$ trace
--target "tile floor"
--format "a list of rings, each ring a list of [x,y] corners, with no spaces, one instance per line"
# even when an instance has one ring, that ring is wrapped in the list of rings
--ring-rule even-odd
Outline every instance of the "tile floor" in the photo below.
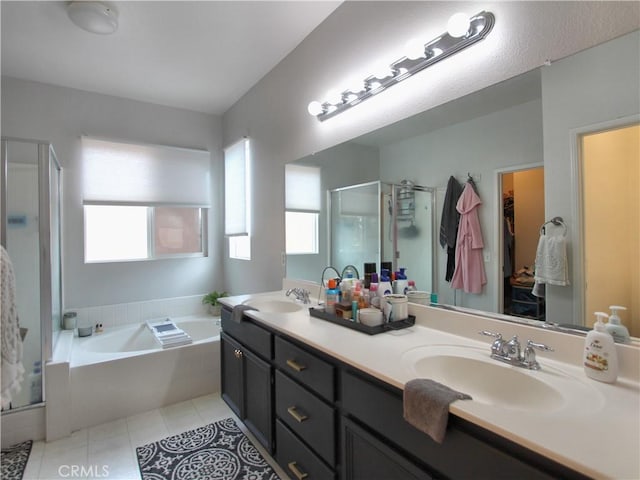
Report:
[[[23,480],[83,479],[120,480],[140,480],[140,476],[135,451],[136,447],[224,418],[233,417],[273,467],[283,480],[289,479],[238,420],[221,398],[219,392],[132,416],[75,432],[69,437],[47,443],[40,441],[34,443]]]

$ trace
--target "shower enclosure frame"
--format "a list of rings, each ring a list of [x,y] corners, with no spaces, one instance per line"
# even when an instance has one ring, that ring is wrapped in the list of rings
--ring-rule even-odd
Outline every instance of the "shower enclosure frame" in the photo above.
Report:
[[[379,201],[377,206],[379,225],[377,264],[378,266],[382,260],[384,239],[386,231],[383,222],[384,196],[389,196],[394,207],[398,204],[399,190],[409,188],[414,192],[424,192],[430,194],[429,207],[432,213],[430,223],[431,230],[433,236],[430,251],[432,266],[430,278],[431,284],[430,288],[434,289],[437,285],[437,241],[438,235],[436,215],[436,188],[418,185],[411,182],[403,183],[392,183],[377,180],[360,184],[351,185],[327,190],[326,196],[327,200],[327,261],[330,265],[333,257],[332,226],[332,193],[338,193],[358,188],[367,187],[378,185],[378,197]],[[391,214],[391,221],[393,225],[391,238],[392,248],[392,267],[394,271],[398,268],[398,261],[400,254],[398,246],[398,219],[397,208],[393,208]]]
[[[7,207],[8,195],[7,188],[8,176],[9,150],[10,142],[18,142],[37,145],[38,187],[38,220],[40,289],[40,328],[42,364],[52,359],[54,323],[54,304],[59,310],[56,316],[60,319],[63,310],[62,271],[62,214],[61,205],[62,169],[51,143],[44,141],[3,136],[1,140],[0,185],[2,194],[0,200],[0,241],[3,246],[7,246]],[[40,405],[34,404],[10,408],[9,412]],[[53,293],[54,273],[59,287],[58,292]],[[58,256],[55,260],[58,266],[57,272],[54,272],[54,254]],[[46,401],[44,388],[42,388],[42,402]],[[53,172],[57,172],[57,182],[53,182]],[[52,245],[58,245],[57,252],[52,252]],[[57,226],[51,223],[55,214]],[[57,204],[52,206],[52,193]],[[44,367],[42,382],[44,386]]]

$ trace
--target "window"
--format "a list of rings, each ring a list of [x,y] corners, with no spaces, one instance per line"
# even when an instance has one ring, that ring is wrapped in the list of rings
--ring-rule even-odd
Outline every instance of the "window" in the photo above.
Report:
[[[195,207],[161,207],[130,205],[97,204],[85,203],[84,208],[85,238],[85,263],[92,263],[143,260],[161,258],[193,256],[205,256],[204,239],[205,222],[202,221],[206,209]]]
[[[286,253],[290,255],[319,254],[319,213],[321,206],[321,173],[320,168],[307,166],[294,165],[288,164],[285,168],[285,182],[286,200],[285,205]]]
[[[85,263],[127,261],[207,255],[206,231],[208,206],[210,197],[210,162],[209,153],[205,151],[153,145],[144,145],[112,142],[91,137],[82,137],[83,161],[84,227]]]
[[[229,239],[229,256],[236,259],[251,260],[250,226],[251,222],[250,149],[249,139],[243,139],[224,150],[225,168],[225,234]]]

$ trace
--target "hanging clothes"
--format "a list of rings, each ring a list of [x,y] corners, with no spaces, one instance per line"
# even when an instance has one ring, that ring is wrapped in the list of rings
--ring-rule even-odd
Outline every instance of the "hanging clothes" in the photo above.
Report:
[[[447,282],[451,281],[455,268],[455,252],[460,215],[456,208],[457,203],[463,190],[462,187],[454,176],[450,176],[445,195],[440,226],[439,241],[441,246],[447,249],[447,267],[445,279]]]
[[[455,260],[456,264],[451,284],[454,289],[462,289],[467,293],[478,294],[482,292],[482,286],[487,282],[482,251],[484,246],[478,214],[478,208],[482,203],[471,182],[467,182],[456,206],[457,211],[461,214],[457,237]]]
[[[0,244],[0,314],[1,358],[1,388],[0,395],[2,410],[9,407],[13,396],[21,390],[21,385],[25,371],[22,364],[23,346],[18,319],[17,308],[15,301],[15,276],[12,263],[7,251]]]

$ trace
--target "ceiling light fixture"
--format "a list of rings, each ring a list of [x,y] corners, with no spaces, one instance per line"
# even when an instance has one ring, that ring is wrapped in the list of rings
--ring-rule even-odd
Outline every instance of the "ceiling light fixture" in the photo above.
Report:
[[[118,27],[118,16],[116,11],[110,7],[100,2],[86,1],[72,1],[67,7],[67,14],[73,23],[84,30],[92,33],[105,35],[114,33]]]
[[[350,108],[400,82],[420,71],[444,59],[485,38],[493,28],[496,19],[492,13],[484,11],[470,18],[464,14],[454,14],[449,21],[448,26],[451,30],[424,44],[422,50],[411,44],[407,55],[387,66],[375,69],[377,72],[365,78],[361,83],[363,88],[359,90],[351,88],[333,91],[331,97],[323,102],[313,101],[308,106],[308,112],[322,122]]]

